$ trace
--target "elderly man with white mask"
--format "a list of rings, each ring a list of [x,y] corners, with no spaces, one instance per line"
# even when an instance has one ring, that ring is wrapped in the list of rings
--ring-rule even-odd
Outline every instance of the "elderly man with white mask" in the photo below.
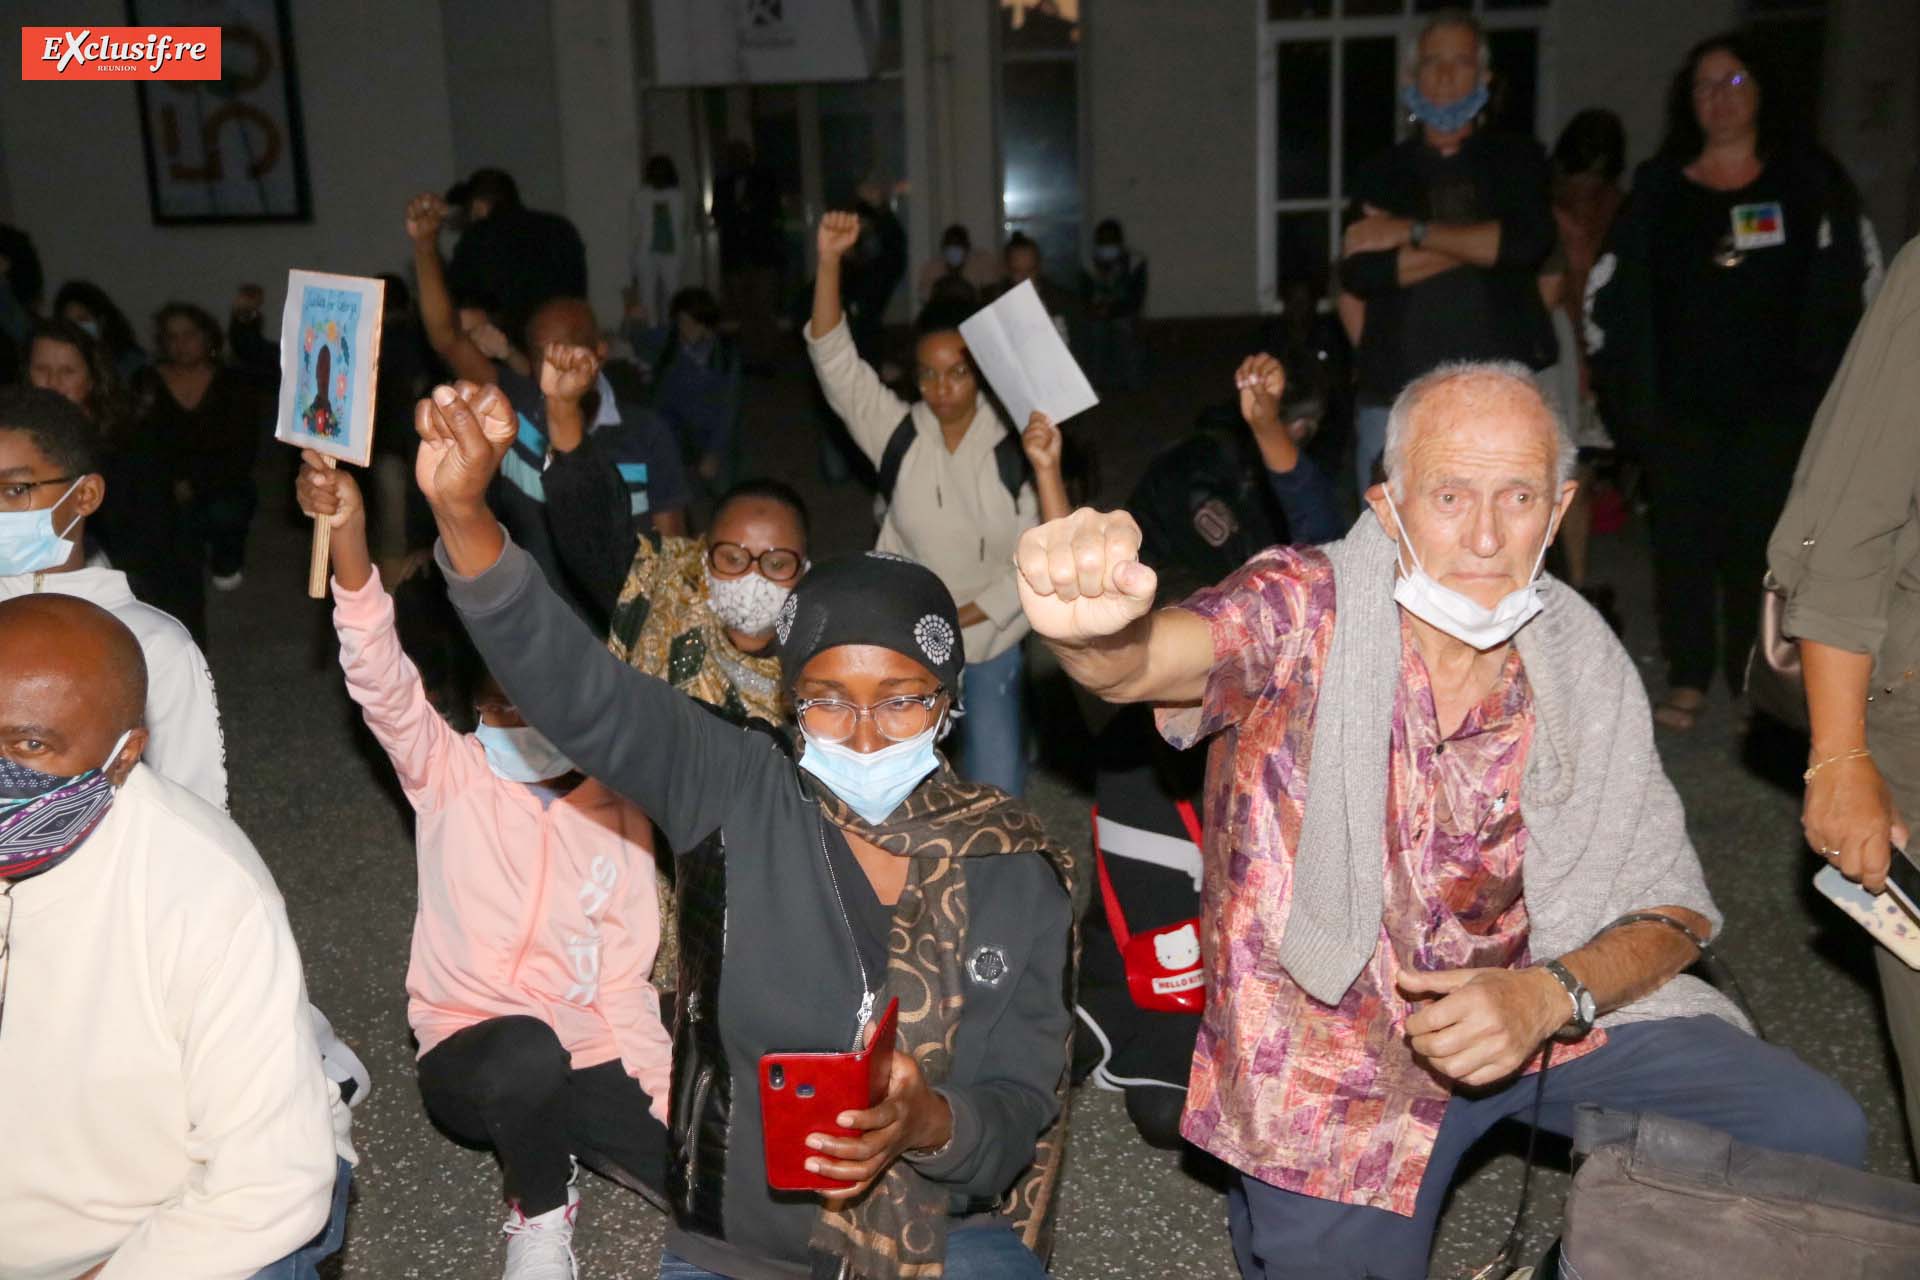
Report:
[[[1530,1109],[1544,1060],[1543,1127],[1569,1133],[1577,1102],[1656,1111],[1720,1128],[1747,1142],[1861,1164],[1867,1135],[1858,1104],[1786,1050],[1752,1039],[1726,999],[1683,971],[1720,922],[1653,743],[1647,702],[1636,668],[1605,623],[1577,594],[1539,575],[1540,560],[1572,495],[1573,444],[1520,364],[1445,365],[1409,384],[1393,406],[1385,451],[1387,478],[1348,537],[1322,548],[1275,547],[1177,607],[1151,611],[1156,576],[1138,560],[1139,530],[1129,515],[1083,510],[1028,532],[1017,552],[1023,607],[1074,679],[1111,702],[1157,702],[1163,734],[1180,747],[1212,737],[1204,817],[1203,942],[1209,995],[1181,1131],[1242,1174],[1229,1199],[1235,1250],[1244,1277],[1424,1277],[1437,1214],[1461,1157],[1492,1124]]]

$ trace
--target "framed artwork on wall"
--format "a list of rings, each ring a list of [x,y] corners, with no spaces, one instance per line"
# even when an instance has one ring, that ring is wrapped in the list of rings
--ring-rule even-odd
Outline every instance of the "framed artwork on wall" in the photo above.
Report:
[[[299,92],[288,0],[127,0],[131,25],[221,27],[221,78],[216,81],[160,81],[136,84],[152,219],[156,225],[309,221],[312,215]]]

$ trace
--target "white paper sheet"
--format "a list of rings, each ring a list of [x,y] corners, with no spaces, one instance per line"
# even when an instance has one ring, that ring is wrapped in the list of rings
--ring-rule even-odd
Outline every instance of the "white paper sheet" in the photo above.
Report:
[[[1030,280],[1014,288],[961,324],[960,329],[975,365],[1004,404],[1013,420],[1008,425],[1016,432],[1022,431],[1035,408],[1046,414],[1057,425],[1100,402],[1042,304]]]

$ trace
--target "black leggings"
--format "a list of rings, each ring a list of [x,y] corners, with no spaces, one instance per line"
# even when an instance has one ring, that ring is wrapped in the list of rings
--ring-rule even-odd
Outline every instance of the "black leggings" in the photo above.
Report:
[[[571,1156],[590,1156],[615,1165],[655,1192],[664,1192],[667,1132],[649,1111],[650,1099],[618,1059],[577,1070],[550,1026],[530,1016],[513,1016],[483,1022],[452,1035],[417,1061],[420,1089],[430,1116],[457,1139],[493,1148],[503,1164],[505,1196],[530,1218],[565,1204]]]

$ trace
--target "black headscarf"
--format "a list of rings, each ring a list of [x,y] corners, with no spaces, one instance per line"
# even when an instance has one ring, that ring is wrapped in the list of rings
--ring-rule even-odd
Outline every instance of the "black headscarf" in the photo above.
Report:
[[[782,670],[790,687],[810,659],[824,650],[841,645],[869,645],[889,649],[925,666],[956,699],[965,658],[956,609],[950,592],[930,569],[908,558],[877,550],[830,559],[810,569],[785,603],[775,627]]]

